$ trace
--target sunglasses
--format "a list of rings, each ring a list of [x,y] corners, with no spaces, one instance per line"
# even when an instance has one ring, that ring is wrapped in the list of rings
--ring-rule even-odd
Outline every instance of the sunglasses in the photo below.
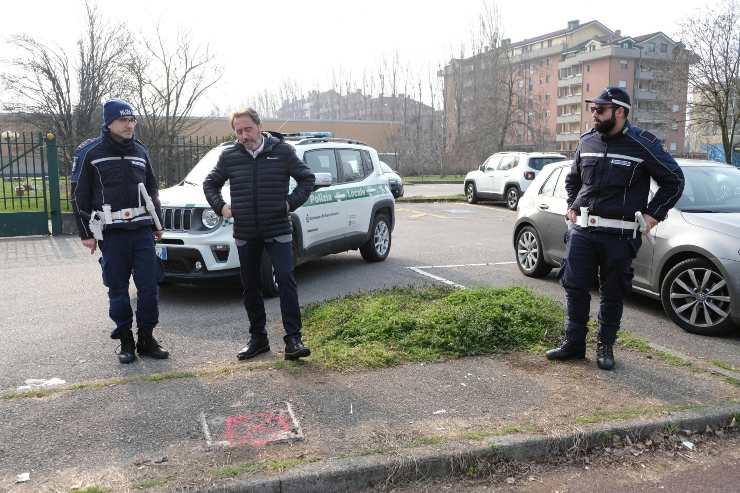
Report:
[[[595,113],[599,115],[603,114],[608,108],[615,108],[615,106],[611,105],[607,106],[591,106],[589,109],[591,113]]]

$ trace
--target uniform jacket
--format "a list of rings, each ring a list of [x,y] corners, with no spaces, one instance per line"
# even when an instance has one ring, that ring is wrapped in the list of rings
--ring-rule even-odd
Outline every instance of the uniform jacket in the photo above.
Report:
[[[92,211],[101,211],[103,204],[110,204],[113,212],[123,209],[139,207],[145,204],[143,198],[139,198],[138,183],[144,183],[153,202],[161,222],[161,214],[157,181],[153,172],[146,147],[135,138],[120,144],[111,137],[107,128],[103,128],[100,136],[82,143],[75,151],[71,180],[72,205],[80,237],[85,240],[93,237],[88,224]],[[128,221],[121,221],[105,226],[104,230],[113,229],[135,229],[143,227],[153,228],[153,220],[148,216]]]
[[[315,178],[309,167],[298,158],[292,146],[285,143],[280,135],[265,132],[262,137],[265,138],[263,151],[254,158],[249,154],[243,145],[237,142],[225,148],[212,172],[207,176],[203,184],[204,192],[209,203],[219,216],[225,203],[220,191],[226,181],[230,180],[231,207],[234,219],[234,237],[243,240],[275,237],[292,233],[292,227],[289,212],[298,208],[307,200],[313,189]],[[288,195],[289,181],[292,176],[297,182],[295,189]]]
[[[641,211],[661,221],[681,196],[684,185],[684,176],[679,166],[670,154],[664,150],[660,141],[652,134],[626,122],[623,131],[613,136],[604,136],[593,129],[582,136],[576,150],[574,161],[565,181],[568,198],[568,208],[580,213],[580,207],[588,207],[589,214],[607,218],[634,221],[635,211]],[[652,200],[648,202],[651,176],[660,187]]]

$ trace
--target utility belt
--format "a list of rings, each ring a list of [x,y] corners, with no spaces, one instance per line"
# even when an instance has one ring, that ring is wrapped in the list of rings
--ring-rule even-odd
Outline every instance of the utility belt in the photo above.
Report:
[[[103,204],[102,211],[92,211],[90,217],[89,226],[93,235],[96,240],[103,240],[103,232],[104,226],[119,223],[135,222],[149,219],[152,220],[157,230],[161,230],[162,228],[153,203],[143,183],[139,183],[139,206],[132,208],[126,208],[115,211],[111,211],[111,204]],[[144,205],[141,205],[141,198],[144,197]]]
[[[580,207],[580,214],[577,218],[576,225],[583,228],[590,228],[595,227],[616,229],[623,230],[631,230],[633,233],[633,239],[636,238],[641,226],[644,231],[646,227],[644,219],[640,211],[635,212],[635,221],[628,221],[599,217],[601,216],[590,215],[587,207]]]

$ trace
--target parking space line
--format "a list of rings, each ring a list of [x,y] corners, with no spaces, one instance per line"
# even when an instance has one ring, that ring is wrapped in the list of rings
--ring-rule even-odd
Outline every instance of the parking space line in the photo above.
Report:
[[[503,262],[491,262],[485,263],[463,264],[434,265],[422,266],[412,266],[406,267],[420,275],[427,277],[442,283],[448,285],[461,289],[467,289],[467,287],[461,284],[457,283],[445,278],[428,272],[423,269],[444,268],[475,267],[498,265],[509,265],[517,262],[512,261],[507,261]]]

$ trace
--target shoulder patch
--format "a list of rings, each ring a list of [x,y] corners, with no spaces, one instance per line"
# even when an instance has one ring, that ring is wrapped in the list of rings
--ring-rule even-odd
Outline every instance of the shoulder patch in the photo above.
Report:
[[[79,144],[75,150],[75,152],[79,151],[90,144],[97,140],[98,140],[97,136],[96,138],[91,138],[84,141],[80,144]]]
[[[591,128],[590,130],[581,134],[581,137],[583,137],[590,134],[594,133],[596,130],[595,128]]]
[[[646,130],[642,130],[639,134],[639,138],[640,137],[646,140],[651,143],[655,143],[658,139],[655,135]]]

